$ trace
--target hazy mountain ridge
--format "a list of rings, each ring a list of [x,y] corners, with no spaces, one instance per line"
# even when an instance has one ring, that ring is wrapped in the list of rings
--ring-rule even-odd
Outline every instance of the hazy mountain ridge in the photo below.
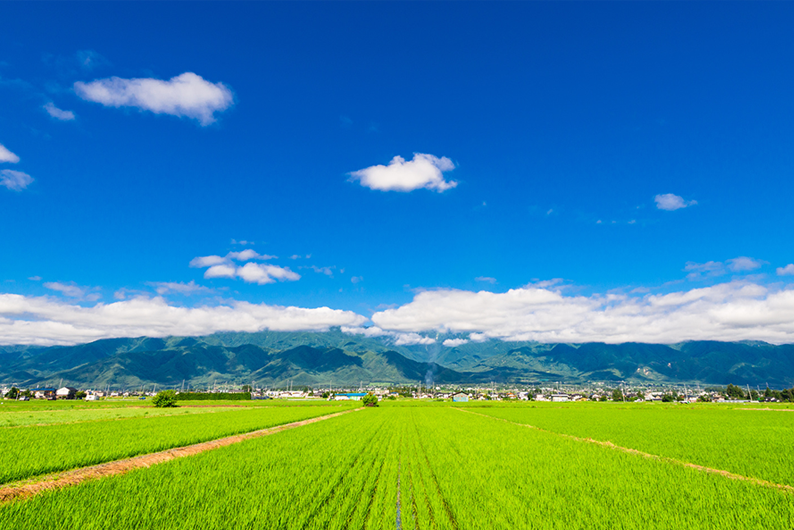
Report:
[[[669,345],[633,343],[616,344],[588,343],[579,345],[502,342],[497,340],[467,343],[454,348],[442,347],[439,342],[454,335],[439,337],[438,344],[398,346],[389,338],[348,335],[337,329],[322,333],[302,332],[220,333],[204,337],[132,338],[106,339],[74,346],[36,347],[8,346],[0,348],[0,383],[26,385],[67,383],[76,386],[97,386],[110,385],[132,387],[150,383],[168,386],[190,385],[204,387],[215,382],[251,383],[270,386],[299,385],[351,385],[360,383],[401,383],[414,382],[459,383],[575,381],[698,382],[706,384],[743,384],[778,387],[794,386],[794,345],[777,346],[761,342],[735,342],[698,341]]]

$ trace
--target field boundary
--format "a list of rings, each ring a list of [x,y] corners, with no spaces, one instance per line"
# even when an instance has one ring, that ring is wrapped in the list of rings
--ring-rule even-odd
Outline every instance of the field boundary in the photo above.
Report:
[[[191,456],[251,439],[270,435],[364,409],[356,408],[299,421],[185,446],[173,448],[167,450],[75,469],[34,478],[0,487],[0,504],[31,497],[46,491],[60,489],[87,481],[126,473],[136,469],[149,467],[176,459]]]
[[[761,486],[786,491],[794,494],[794,486],[777,483],[758,478],[745,476],[727,471],[700,465],[668,457],[657,455],[626,447],[617,445],[612,442],[581,437],[549,430],[529,424],[514,422],[509,420],[456,407],[451,407],[456,410],[507,423],[536,430],[580,442],[589,443],[641,457],[689,468],[710,474],[719,475],[734,480],[746,481]]]

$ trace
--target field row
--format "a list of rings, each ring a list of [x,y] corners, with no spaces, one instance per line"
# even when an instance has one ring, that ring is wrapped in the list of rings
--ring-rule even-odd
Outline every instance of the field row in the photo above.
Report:
[[[340,407],[287,407],[275,408],[224,409],[215,413],[187,414],[181,412],[157,417],[139,417],[115,421],[111,420],[4,429],[0,429],[0,484],[23,479],[38,475],[72,469],[201,442],[338,412]]]
[[[790,528],[794,515],[794,494],[630,454],[450,408],[391,408],[367,410],[145,469],[0,507],[0,517],[9,527],[56,526],[66,520],[71,527],[120,529],[221,527],[294,529],[395,528],[398,518],[403,529],[549,528],[553,529]]]
[[[724,409],[720,407],[671,407],[649,408],[619,407],[586,408],[570,406],[564,407],[478,408],[476,412],[518,423],[531,425],[554,432],[605,441],[640,451],[781,484],[794,485],[794,445],[790,442],[794,436],[794,413],[788,412],[745,409]]]
[[[204,408],[196,407],[187,408],[122,407],[118,408],[78,409],[17,411],[0,414],[0,429],[6,428],[49,425],[92,421],[115,420],[143,417],[171,416],[189,414],[195,414],[232,411],[245,409],[241,407],[237,408],[225,407],[208,407]]]

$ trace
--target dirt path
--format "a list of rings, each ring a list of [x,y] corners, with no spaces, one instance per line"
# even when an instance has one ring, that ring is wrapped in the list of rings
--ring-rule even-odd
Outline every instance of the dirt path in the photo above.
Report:
[[[455,407],[454,409],[464,412],[536,430],[581,442],[591,443],[645,458],[656,460],[672,464],[695,469],[702,472],[719,475],[730,479],[737,480],[747,481],[760,486],[778,489],[794,493],[794,487],[788,485],[775,483],[761,479],[741,475],[726,471],[699,465],[688,462],[653,454],[643,452],[638,450],[616,445],[613,442],[597,440],[590,438],[584,438],[548,430],[533,425],[514,422],[505,419]]]
[[[362,409],[358,408],[259,430],[159,452],[48,475],[0,487],[0,504],[33,496],[48,490],[58,489],[78,484],[85,481],[121,474],[140,468],[147,468],[153,465],[179,458],[191,456],[210,450],[238,443],[249,439],[261,437],[332,418]]]

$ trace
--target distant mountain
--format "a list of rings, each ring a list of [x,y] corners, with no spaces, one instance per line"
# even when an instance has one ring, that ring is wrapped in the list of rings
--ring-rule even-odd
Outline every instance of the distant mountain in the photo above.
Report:
[[[579,345],[504,342],[496,340],[468,343],[452,348],[441,346],[442,340],[457,336],[439,336],[434,345],[396,345],[393,339],[344,334],[339,329],[321,333],[281,332],[242,333],[220,333],[204,337],[132,338],[107,339],[81,345],[52,347],[0,346],[0,384],[32,385],[65,383],[83,387],[114,386],[132,388],[154,383],[164,386],[188,385],[200,388],[227,382],[237,384],[253,382],[278,388],[291,382],[296,386],[352,385],[363,383],[504,383],[581,382],[586,381],[668,383],[735,384],[778,388],[794,386],[794,345],[776,346],[761,342],[728,342],[700,341],[669,345],[631,343],[619,344],[588,343]]]

